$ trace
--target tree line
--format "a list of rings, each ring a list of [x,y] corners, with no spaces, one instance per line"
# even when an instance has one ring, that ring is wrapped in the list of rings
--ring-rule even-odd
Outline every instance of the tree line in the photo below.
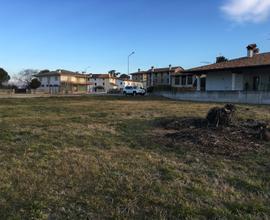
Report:
[[[0,67],[0,89],[15,89],[21,87],[25,88],[26,89],[36,89],[40,87],[41,86],[41,82],[35,77],[34,76],[40,73],[45,73],[51,71],[46,69],[41,71],[33,69],[26,69],[21,71],[16,75],[11,78],[11,77],[5,69]],[[118,77],[122,79],[130,79],[130,76],[126,74],[120,74],[122,73],[115,71],[117,70],[112,70],[107,72],[112,75],[114,77]]]
[[[36,78],[33,76],[39,73],[39,71],[38,70],[28,69],[22,71],[17,74],[16,76],[12,77],[12,81],[11,78],[11,77],[5,69],[0,67],[0,88],[3,89],[17,89],[18,87],[22,87],[26,89],[37,89],[41,85],[40,81]],[[46,71],[48,70],[44,70],[42,71]]]

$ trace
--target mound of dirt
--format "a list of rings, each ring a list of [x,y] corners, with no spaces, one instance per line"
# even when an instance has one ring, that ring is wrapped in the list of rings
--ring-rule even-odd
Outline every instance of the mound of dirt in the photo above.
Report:
[[[241,153],[252,150],[257,150],[264,145],[266,141],[270,141],[269,125],[265,122],[252,120],[241,121],[233,120],[230,115],[230,119],[224,123],[219,123],[219,128],[209,122],[209,118],[190,118],[168,119],[159,120],[156,124],[159,128],[159,136],[161,135],[167,141],[166,146],[180,146],[195,147],[205,153],[210,153],[229,156],[239,156]]]

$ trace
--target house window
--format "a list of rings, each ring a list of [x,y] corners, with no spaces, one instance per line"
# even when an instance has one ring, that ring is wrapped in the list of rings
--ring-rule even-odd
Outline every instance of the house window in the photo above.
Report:
[[[55,77],[55,81],[58,81],[58,77],[56,75]]]
[[[103,83],[103,87],[105,84],[106,83]]]
[[[188,76],[187,79],[187,83],[188,85],[192,85],[193,83],[193,77],[192,76]]]
[[[182,76],[181,80],[181,84],[184,85],[186,85],[186,79],[187,77],[186,76]]]
[[[95,86],[97,86],[97,83],[95,83]]]
[[[180,85],[180,76],[175,76],[175,85]]]

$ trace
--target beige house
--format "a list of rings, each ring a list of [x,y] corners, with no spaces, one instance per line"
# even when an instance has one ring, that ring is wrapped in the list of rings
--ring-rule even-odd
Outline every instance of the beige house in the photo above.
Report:
[[[42,72],[34,76],[37,77],[41,83],[41,85],[38,91],[48,93],[88,93],[89,79],[90,76],[86,74],[82,74],[65,70],[55,70],[57,71],[43,72]]]
[[[160,68],[150,67],[152,68],[146,71],[142,71],[139,69],[138,68],[138,72],[132,73],[132,79],[136,81],[139,81],[143,83],[145,88],[151,87],[154,86],[170,86],[171,84],[172,77],[174,74],[181,73],[183,70],[183,68],[179,66],[173,67],[170,64],[169,66],[164,68]]]

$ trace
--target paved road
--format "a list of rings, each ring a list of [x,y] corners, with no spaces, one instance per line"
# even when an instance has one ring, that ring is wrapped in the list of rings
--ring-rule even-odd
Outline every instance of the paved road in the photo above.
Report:
[[[88,96],[124,96],[121,94],[116,94],[98,93],[93,93],[91,94],[63,94],[59,95],[41,94],[0,94],[0,99],[13,98],[34,98],[51,97],[71,97]]]

